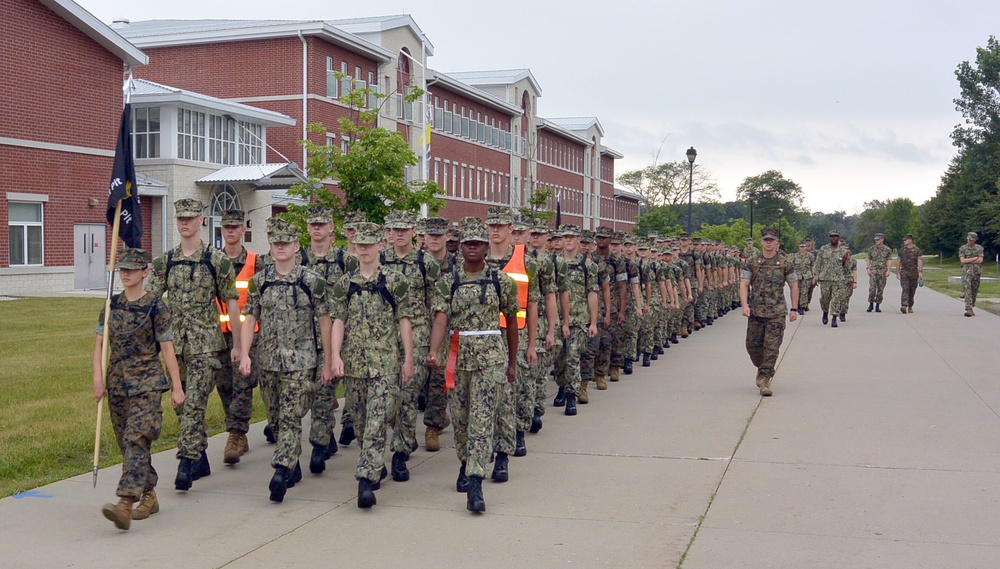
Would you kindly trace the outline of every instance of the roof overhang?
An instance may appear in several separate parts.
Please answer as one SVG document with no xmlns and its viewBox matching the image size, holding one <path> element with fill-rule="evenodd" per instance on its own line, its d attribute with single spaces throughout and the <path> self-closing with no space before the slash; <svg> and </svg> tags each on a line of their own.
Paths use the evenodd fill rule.
<svg viewBox="0 0 1000 569">
<path fill-rule="evenodd" d="M 157 196 L 164 197 L 168 195 L 169 191 L 169 184 L 140 172 L 136 172 L 136 179 L 139 196 Z"/>
<path fill-rule="evenodd" d="M 252 21 L 247 21 L 247 25 L 243 26 L 214 29 L 202 29 L 164 33 L 151 32 L 145 35 L 132 36 L 131 40 L 135 45 L 145 48 L 151 48 L 253 40 L 296 37 L 300 33 L 304 36 L 317 37 L 361 55 L 383 63 L 391 61 L 394 54 L 353 34 L 340 29 L 324 21 L 292 21 L 282 22 L 262 21 L 258 26 Z"/>
<path fill-rule="evenodd" d="M 625 155 L 608 147 L 602 145 L 600 151 L 601 149 L 601 154 L 606 154 L 616 159 L 623 159 Z"/>
<path fill-rule="evenodd" d="M 427 83 L 428 87 L 434 84 L 439 84 L 446 88 L 475 101 L 505 113 L 511 116 L 520 116 L 523 112 L 521 108 L 507 103 L 479 89 L 464 83 L 436 70 L 431 69 Z"/>
<path fill-rule="evenodd" d="M 159 105 L 176 103 L 180 103 L 207 109 L 218 111 L 222 114 L 249 120 L 267 127 L 291 126 L 296 124 L 296 120 L 283 114 L 242 104 L 202 95 L 184 90 L 162 85 L 156 85 L 161 88 L 163 92 L 133 92 L 131 99 L 133 106 Z"/>
<path fill-rule="evenodd" d="M 126 64 L 132 66 L 140 66 L 148 64 L 148 56 L 137 47 L 72 0 L 39 0 L 40 3 L 81 31 L 97 43 L 118 57 Z"/>
<path fill-rule="evenodd" d="M 391 16 L 337 20 L 329 20 L 328 23 L 334 26 L 356 35 L 378 34 L 382 32 L 400 28 L 408 28 L 415 37 L 423 41 L 427 57 L 434 55 L 434 47 L 423 31 L 409 13 Z"/>
<path fill-rule="evenodd" d="M 648 200 L 643 196 L 634 192 L 629 191 L 624 189 L 614 188 L 614 194 L 615 198 L 627 199 L 632 200 L 639 202 L 647 202 Z"/>
<path fill-rule="evenodd" d="M 213 173 L 203 177 L 195 182 L 198 186 L 212 186 L 225 184 L 249 186 L 257 190 L 271 190 L 286 189 L 301 183 L 307 183 L 307 179 L 302 174 L 295 163 L 275 163 L 254 165 L 228 166 Z"/>
<path fill-rule="evenodd" d="M 585 146 L 593 146 L 593 141 L 586 138 L 574 132 L 564 128 L 548 120 L 538 117 L 537 122 L 537 128 L 551 131 L 565 138 L 567 138 L 580 143 Z"/>
</svg>

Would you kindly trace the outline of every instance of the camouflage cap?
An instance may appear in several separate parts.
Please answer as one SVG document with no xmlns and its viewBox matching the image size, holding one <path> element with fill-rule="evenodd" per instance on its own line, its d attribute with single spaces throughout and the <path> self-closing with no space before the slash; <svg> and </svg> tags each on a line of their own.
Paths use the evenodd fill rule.
<svg viewBox="0 0 1000 569">
<path fill-rule="evenodd" d="M 426 218 L 420 218 L 416 220 L 415 230 L 418 235 L 426 235 Z"/>
<path fill-rule="evenodd" d="M 913 240 L 913 235 L 911 234 L 907 234 L 903 236 L 904 241 L 906 239 Z"/>
<path fill-rule="evenodd" d="M 637 241 L 637 249 L 651 249 L 652 247 L 649 238 L 639 238 Z"/>
<path fill-rule="evenodd" d="M 752 244 L 754 240 L 752 237 L 749 237 L 744 241 L 748 244 Z"/>
<path fill-rule="evenodd" d="M 448 233 L 450 223 L 446 218 L 440 217 L 429 217 L 424 220 L 424 232 L 429 235 L 443 235 Z"/>
<path fill-rule="evenodd" d="M 605 226 L 599 226 L 596 231 L 596 237 L 607 237 L 609 238 L 613 236 L 614 232 L 612 228 Z"/>
<path fill-rule="evenodd" d="M 596 236 L 594 231 L 585 229 L 581 231 L 581 242 L 591 243 L 595 241 Z"/>
<path fill-rule="evenodd" d="M 387 229 L 411 229 L 416 227 L 416 214 L 412 212 L 400 210 L 393 210 L 386 215 L 384 227 Z"/>
<path fill-rule="evenodd" d="M 767 227 L 761 230 L 761 240 L 768 239 L 778 239 L 778 232 L 776 228 L 772 227 Z"/>
<path fill-rule="evenodd" d="M 679 236 L 680 239 L 690 239 L 691 237 L 690 233 L 686 232 L 682 232 Z"/>
<path fill-rule="evenodd" d="M 620 232 L 614 232 L 611 238 L 611 242 L 614 244 L 619 244 L 623 243 L 624 237 L 624 233 L 619 231 Z"/>
<path fill-rule="evenodd" d="M 485 223 L 488 225 L 512 225 L 514 221 L 514 212 L 510 207 L 504 206 L 492 206 L 488 208 Z"/>
<path fill-rule="evenodd" d="M 459 231 L 454 228 L 449 228 L 447 232 L 449 242 L 459 242 Z"/>
<path fill-rule="evenodd" d="M 275 217 L 267 219 L 267 226 L 268 242 L 272 243 L 295 242 L 299 240 L 299 232 L 297 227 L 291 223 L 281 218 Z"/>
<path fill-rule="evenodd" d="M 973 232 L 969 232 L 968 234 L 967 232 L 967 239 L 975 240 L 979 238 L 978 237 L 977 233 Z"/>
<path fill-rule="evenodd" d="M 226 210 L 222 212 L 221 217 L 220 225 L 224 227 L 227 226 L 243 226 L 245 223 L 245 213 L 240 210 Z"/>
<path fill-rule="evenodd" d="M 175 218 L 184 218 L 195 217 L 203 215 L 204 205 L 201 201 L 189 198 L 184 198 L 174 202 L 175 212 Z"/>
<path fill-rule="evenodd" d="M 880 232 L 874 234 L 874 238 L 879 239 L 879 238 L 884 239 L 884 234 Z"/>
<path fill-rule="evenodd" d="M 356 224 L 367 221 L 365 213 L 360 210 L 352 210 L 354 211 L 347 212 L 344 217 L 344 229 L 353 229 Z"/>
<path fill-rule="evenodd" d="M 572 224 L 564 224 L 560 226 L 560 232 L 563 237 L 570 236 L 580 236 L 582 230 L 578 225 Z"/>
<path fill-rule="evenodd" d="M 534 224 L 533 219 L 523 215 L 519 214 L 514 218 L 512 226 L 514 231 L 526 231 L 531 230 Z"/>
<path fill-rule="evenodd" d="M 839 230 L 834 229 L 829 231 L 829 236 L 840 236 Z"/>
<path fill-rule="evenodd" d="M 354 244 L 369 245 L 376 244 L 382 241 L 384 237 L 383 228 L 379 224 L 370 222 L 359 222 L 353 225 L 355 230 Z"/>
<path fill-rule="evenodd" d="M 143 269 L 148 267 L 151 260 L 151 254 L 146 250 L 138 248 L 131 248 L 126 246 L 118 253 L 115 265 L 115 269 Z"/>
<path fill-rule="evenodd" d="M 333 223 L 333 213 L 331 209 L 321 204 L 315 204 L 307 209 L 307 223 L 314 224 L 318 224 Z"/>
<path fill-rule="evenodd" d="M 550 230 L 546 222 L 540 219 L 536 219 L 531 229 L 531 233 L 536 234 L 549 234 Z"/>
<path fill-rule="evenodd" d="M 460 225 L 460 242 L 463 243 L 475 241 L 489 243 L 488 230 L 481 218 L 468 216 L 462 219 Z"/>
<path fill-rule="evenodd" d="M 808 241 L 805 239 L 804 239 L 799 243 L 799 247 L 808 247 Z"/>
</svg>

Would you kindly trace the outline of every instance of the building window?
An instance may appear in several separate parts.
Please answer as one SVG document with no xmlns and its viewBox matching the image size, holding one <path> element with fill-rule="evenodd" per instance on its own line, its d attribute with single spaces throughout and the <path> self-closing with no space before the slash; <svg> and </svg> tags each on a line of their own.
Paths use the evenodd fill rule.
<svg viewBox="0 0 1000 569">
<path fill-rule="evenodd" d="M 335 74 L 334 59 L 328 56 L 326 59 L 326 94 L 327 98 L 338 99 L 338 80 Z"/>
<path fill-rule="evenodd" d="M 11 266 L 43 265 L 43 215 L 41 203 L 32 203 L 10 202 L 8 214 L 9 257 Z"/>
<path fill-rule="evenodd" d="M 205 161 L 205 114 L 187 109 L 178 109 L 178 158 L 197 161 Z"/>
<path fill-rule="evenodd" d="M 236 126 L 235 121 L 231 121 L 221 116 L 211 115 L 208 120 L 209 124 L 208 142 L 209 152 L 208 162 L 227 165 L 236 165 Z"/>
<path fill-rule="evenodd" d="M 451 194 L 448 190 L 449 184 L 449 176 L 450 164 L 446 161 L 444 165 L 443 180 L 443 187 L 447 194 Z M 437 168 L 440 163 L 435 163 L 435 177 L 437 177 Z"/>
<path fill-rule="evenodd" d="M 160 154 L 160 107 L 134 108 L 132 118 L 133 146 L 134 158 L 158 158 Z"/>
</svg>

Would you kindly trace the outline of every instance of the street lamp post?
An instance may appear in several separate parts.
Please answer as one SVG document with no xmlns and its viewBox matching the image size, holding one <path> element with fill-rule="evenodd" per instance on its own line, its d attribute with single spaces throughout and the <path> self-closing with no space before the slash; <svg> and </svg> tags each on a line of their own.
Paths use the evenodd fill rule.
<svg viewBox="0 0 1000 569">
<path fill-rule="evenodd" d="M 692 204 L 693 182 L 693 165 L 697 155 L 696 149 L 692 146 L 687 150 L 686 155 L 689 162 L 689 193 L 688 216 L 688 232 L 692 233 Z"/>
<path fill-rule="evenodd" d="M 755 198 L 755 192 L 751 190 L 749 193 L 750 201 L 750 234 L 751 240 L 753 237 L 753 210 Z"/>
</svg>

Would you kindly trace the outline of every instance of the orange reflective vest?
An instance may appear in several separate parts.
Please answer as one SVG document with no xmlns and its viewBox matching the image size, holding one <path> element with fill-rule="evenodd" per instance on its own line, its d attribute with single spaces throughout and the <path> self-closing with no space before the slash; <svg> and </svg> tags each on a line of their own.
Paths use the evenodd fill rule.
<svg viewBox="0 0 1000 569">
<path fill-rule="evenodd" d="M 257 254 L 248 250 L 247 255 L 246 262 L 240 272 L 236 277 L 235 286 L 239 294 L 237 302 L 241 312 L 239 319 L 241 323 L 245 321 L 245 315 L 242 314 L 242 309 L 246 306 L 248 298 L 248 290 L 249 282 L 256 271 Z M 228 313 L 226 304 L 222 302 L 217 297 L 216 301 L 220 311 L 220 322 L 221 328 L 224 333 L 229 333 L 233 330 L 230 325 L 230 316 Z M 254 332 L 259 332 L 259 323 L 256 322 Z"/>
<path fill-rule="evenodd" d="M 523 244 L 514 246 L 514 251 L 509 261 L 503 268 L 502 271 L 514 280 L 517 286 L 517 292 L 519 308 L 517 315 L 517 329 L 523 329 L 526 324 L 526 320 L 529 291 L 529 277 L 526 270 L 525 261 L 526 248 Z M 500 316 L 500 328 L 506 328 L 506 318 L 502 313 Z"/>
</svg>

